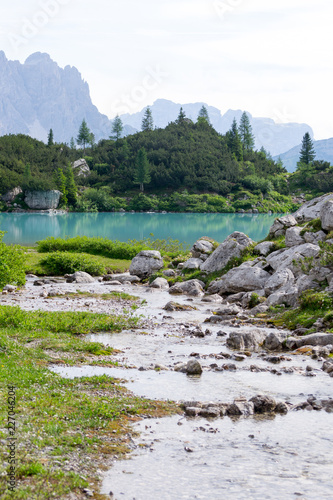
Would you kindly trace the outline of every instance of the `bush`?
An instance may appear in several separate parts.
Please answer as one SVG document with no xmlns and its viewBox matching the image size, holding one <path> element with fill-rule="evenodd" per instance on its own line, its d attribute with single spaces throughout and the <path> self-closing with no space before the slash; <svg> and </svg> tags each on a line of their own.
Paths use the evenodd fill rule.
<svg viewBox="0 0 333 500">
<path fill-rule="evenodd" d="M 48 273 L 56 275 L 62 275 L 68 273 L 73 273 L 77 271 L 83 271 L 95 276 L 100 275 L 105 273 L 105 267 L 93 261 L 89 256 L 75 253 L 61 252 L 49 253 L 40 263 L 45 268 Z"/>
<path fill-rule="evenodd" d="M 11 284 L 20 286 L 25 284 L 25 274 L 24 269 L 25 257 L 24 252 L 22 248 L 18 246 L 7 246 L 2 240 L 5 233 L 6 232 L 0 231 L 0 290 L 6 285 Z"/>
</svg>

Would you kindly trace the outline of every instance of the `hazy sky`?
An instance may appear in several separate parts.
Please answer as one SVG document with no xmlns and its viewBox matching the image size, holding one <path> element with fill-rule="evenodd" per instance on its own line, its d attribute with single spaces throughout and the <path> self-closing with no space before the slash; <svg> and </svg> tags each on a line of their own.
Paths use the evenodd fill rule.
<svg viewBox="0 0 333 500">
<path fill-rule="evenodd" d="M 333 2 L 328 0 L 124 0 L 16 0 L 1 7 L 0 34 L 0 47 L 9 59 L 17 59 L 22 62 L 35 51 L 47 52 L 62 68 L 66 65 L 76 66 L 90 86 L 92 99 L 100 111 L 112 118 L 117 113 L 138 111 L 158 98 L 163 98 L 183 103 L 201 101 L 219 108 L 223 113 L 229 109 L 245 109 L 255 116 L 268 116 L 279 122 L 297 121 L 307 123 L 313 127 L 316 139 L 333 137 L 332 99 L 333 77 L 333 31 L 331 26 L 333 19 Z"/>
</svg>

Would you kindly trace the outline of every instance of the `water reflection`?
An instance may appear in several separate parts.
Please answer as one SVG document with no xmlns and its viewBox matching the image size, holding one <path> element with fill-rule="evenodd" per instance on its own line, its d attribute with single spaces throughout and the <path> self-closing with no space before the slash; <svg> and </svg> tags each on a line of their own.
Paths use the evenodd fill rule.
<svg viewBox="0 0 333 500">
<path fill-rule="evenodd" d="M 61 237 L 81 235 L 91 236 L 100 236 L 123 241 L 130 239 L 141 239 L 153 233 L 155 238 L 165 238 L 170 237 L 192 245 L 199 237 L 206 235 L 220 241 L 234 231 L 240 231 L 247 234 L 256 241 L 263 239 L 267 234 L 270 227 L 277 215 L 260 214 L 256 215 L 248 214 L 167 214 L 127 213 L 123 214 L 115 213 L 75 213 L 62 215 L 36 214 L 0 214 L 0 229 L 7 232 L 4 239 L 5 243 L 13 243 L 25 245 L 30 245 L 49 236 Z"/>
</svg>

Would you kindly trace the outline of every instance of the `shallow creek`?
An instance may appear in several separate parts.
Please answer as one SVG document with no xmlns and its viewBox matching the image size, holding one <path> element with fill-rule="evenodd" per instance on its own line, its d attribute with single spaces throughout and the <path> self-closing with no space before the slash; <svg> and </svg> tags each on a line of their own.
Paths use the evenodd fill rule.
<svg viewBox="0 0 333 500">
<path fill-rule="evenodd" d="M 145 419 L 134 427 L 142 434 L 132 441 L 133 453 L 128 461 L 115 461 L 111 470 L 105 474 L 101 492 L 107 494 L 112 490 L 116 499 L 135 500 L 220 499 L 328 499 L 333 498 L 333 416 L 323 411 L 290 411 L 287 415 L 271 417 L 223 418 L 211 420 L 178 416 L 159 420 Z M 106 374 L 125 380 L 124 384 L 137 395 L 160 399 L 229 403 L 241 396 L 249 398 L 257 394 L 267 394 L 278 400 L 294 403 L 306 400 L 309 395 L 324 399 L 332 395 L 332 379 L 321 370 L 321 363 L 303 355 L 298 356 L 287 353 L 279 364 L 273 364 L 263 359 L 262 352 L 254 353 L 240 362 L 232 358 L 234 353 L 226 347 L 226 336 L 217 335 L 222 330 L 226 335 L 236 328 L 228 324 L 203 324 L 204 320 L 219 308 L 218 304 L 205 303 L 196 298 L 170 296 L 168 292 L 127 285 L 112 286 L 97 282 L 89 285 L 66 284 L 44 285 L 44 290 L 88 291 L 99 293 L 121 290 L 146 300 L 135 313 L 145 316 L 144 328 L 113 334 L 98 334 L 89 336 L 86 341 L 97 341 L 120 350 L 115 358 L 120 366 L 112 368 L 89 366 L 71 367 L 55 366 L 51 369 L 65 377 L 75 377 Z M 60 298 L 48 299 L 40 297 L 41 288 L 33 286 L 29 280 L 25 293 L 16 296 L 16 303 L 26 309 L 63 310 L 85 310 L 107 312 L 120 307 L 97 298 L 73 299 Z M 173 371 L 175 363 L 187 361 L 194 357 L 199 360 L 203 368 L 203 375 L 195 377 Z M 197 311 L 168 312 L 161 309 L 171 300 L 197 307 Z M 203 339 L 190 334 L 197 324 L 210 331 Z M 224 364 L 235 364 L 236 370 L 219 371 Z M 270 370 L 261 372 L 250 371 L 251 365 Z M 13 303 L 10 296 L 1 297 L 1 303 Z M 242 325 L 241 329 L 249 330 L 252 325 Z"/>
</svg>

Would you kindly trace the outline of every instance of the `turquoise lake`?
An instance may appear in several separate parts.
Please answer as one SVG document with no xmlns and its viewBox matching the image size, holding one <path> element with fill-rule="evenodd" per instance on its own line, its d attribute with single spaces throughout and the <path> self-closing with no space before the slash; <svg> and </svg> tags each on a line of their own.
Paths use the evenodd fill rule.
<svg viewBox="0 0 333 500">
<path fill-rule="evenodd" d="M 153 234 L 155 238 L 165 238 L 169 237 L 192 245 L 200 236 L 209 236 L 221 243 L 232 231 L 240 231 L 247 234 L 257 242 L 267 236 L 269 229 L 277 215 L 259 214 L 201 214 L 183 213 L 179 214 L 143 213 L 76 213 L 56 215 L 36 213 L 32 214 L 0 214 L 0 230 L 7 231 L 3 241 L 9 244 L 33 245 L 37 241 L 49 236 L 60 237 L 71 237 L 79 235 L 98 236 L 124 241 L 131 239 L 141 239 Z"/>
</svg>

